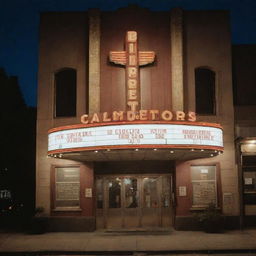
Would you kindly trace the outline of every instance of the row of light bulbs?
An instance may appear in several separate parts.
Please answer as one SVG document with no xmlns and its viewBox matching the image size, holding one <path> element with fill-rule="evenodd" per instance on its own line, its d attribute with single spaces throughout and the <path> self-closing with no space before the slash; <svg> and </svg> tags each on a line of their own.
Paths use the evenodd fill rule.
<svg viewBox="0 0 256 256">
<path fill-rule="evenodd" d="M 63 154 L 52 154 L 48 155 L 48 157 L 61 158 L 63 157 Z M 222 153 L 224 152 L 220 151 L 215 150 L 214 152 L 215 154 L 217 153 L 219 155 L 224 154 Z M 204 150 L 205 149 L 197 150 L 192 148 L 190 151 L 198 151 L 196 152 L 200 151 L 203 152 Z M 173 154 L 176 152 L 172 150 L 171 149 L 170 153 Z M 157 151 L 159 149 L 155 148 L 154 147 L 153 151 Z M 100 151 L 96 150 L 95 149 L 94 153 L 98 153 Z M 139 151 L 139 149 L 137 148 L 135 149 L 133 150 L 135 151 Z M 212 157 L 215 155 L 213 153 L 209 155 Z M 109 152 L 112 150 L 108 149 L 105 151 Z"/>
</svg>

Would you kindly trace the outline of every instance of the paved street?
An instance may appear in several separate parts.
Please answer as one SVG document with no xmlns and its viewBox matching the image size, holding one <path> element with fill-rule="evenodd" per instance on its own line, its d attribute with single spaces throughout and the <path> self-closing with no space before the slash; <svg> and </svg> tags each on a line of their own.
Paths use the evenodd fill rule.
<svg viewBox="0 0 256 256">
<path fill-rule="evenodd" d="M 255 256 L 256 254 L 256 253 L 237 253 L 229 254 L 231 253 L 221 254 L 215 254 L 209 253 L 211 254 L 204 254 L 192 253 L 190 254 L 165 254 L 149 255 L 152 256 Z M 84 254 L 58 254 L 58 256 L 77 256 L 86 255 Z M 33 254 L 36 256 L 38 255 L 43 256 L 51 256 L 54 254 Z M 147 254 L 138 254 L 141 256 L 147 256 Z M 95 255 L 89 254 L 91 255 L 85 254 L 88 256 L 97 256 Z M 118 255 L 112 255 L 115 256 L 120 256 Z M 106 255 L 102 255 L 100 256 L 104 256 Z M 105 256 L 109 256 L 109 253 L 108 255 Z M 122 256 L 124 255 L 119 255 Z M 56 255 L 55 253 L 54 255 Z"/>
<path fill-rule="evenodd" d="M 256 253 L 198 253 L 178 254 L 151 254 L 141 253 L 139 254 L 128 254 L 130 255 L 124 254 L 100 254 L 102 256 L 148 256 L 255 256 L 256 254 Z M 61 256 L 79 256 L 83 255 L 90 256 L 99 256 L 99 254 L 84 254 L 85 253 L 76 254 L 68 253 L 70 254 L 56 253 L 56 252 L 44 254 L 45 253 L 32 253 L 34 252 L 26 253 L 19 253 L 16 252 L 12 253 L 4 254 L 7 256 L 13 256 L 17 255 L 22 256 L 54 256 L 52 255 Z M 0 255 L 4 255 L 2 254 L 0 253 Z"/>
</svg>

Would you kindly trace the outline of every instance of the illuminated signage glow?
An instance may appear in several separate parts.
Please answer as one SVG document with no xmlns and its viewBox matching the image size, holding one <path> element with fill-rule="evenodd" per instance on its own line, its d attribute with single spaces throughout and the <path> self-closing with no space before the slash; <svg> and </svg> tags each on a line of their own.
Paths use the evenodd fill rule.
<svg viewBox="0 0 256 256">
<path fill-rule="evenodd" d="M 48 137 L 48 152 L 59 150 L 84 148 L 83 150 L 97 147 L 116 146 L 120 146 L 120 148 L 124 148 L 124 146 L 138 146 L 143 147 L 143 145 L 161 145 L 167 148 L 173 145 L 186 148 L 186 146 L 198 146 L 223 147 L 223 133 L 221 128 L 203 125 L 167 124 L 156 124 L 152 123 L 150 124 L 131 124 L 109 125 L 98 126 L 66 129 L 54 131 L 50 131 Z"/>
<path fill-rule="evenodd" d="M 223 134 L 222 129 L 218 124 L 196 123 L 196 113 L 192 111 L 185 112 L 183 111 L 163 109 L 141 109 L 140 94 L 139 67 L 154 63 L 156 55 L 154 51 L 138 51 L 137 31 L 128 31 L 126 37 L 124 51 L 110 51 L 109 56 L 110 62 L 120 65 L 125 66 L 126 72 L 126 109 L 123 111 L 117 110 L 110 112 L 83 114 L 80 119 L 82 124 L 64 127 L 55 128 L 49 131 L 48 140 L 48 154 L 59 152 L 86 151 L 95 150 L 115 148 L 115 149 L 140 148 L 153 148 L 151 147 L 168 148 L 177 147 L 182 149 L 195 147 L 200 149 L 223 150 Z"/>
<path fill-rule="evenodd" d="M 125 51 L 111 51 L 109 55 L 110 62 L 120 65 L 126 66 L 126 86 L 127 92 L 126 105 L 130 107 L 133 112 L 136 107 L 140 108 L 140 96 L 139 73 L 139 66 L 144 66 L 153 63 L 155 59 L 155 53 L 152 51 L 138 51 L 137 35 L 137 31 L 128 31 L 126 36 L 125 45 Z"/>
<path fill-rule="evenodd" d="M 85 114 L 81 116 L 81 123 L 86 124 L 91 124 L 96 123 L 107 122 L 126 121 L 131 122 L 140 120 L 141 121 L 156 121 L 160 120 L 169 121 L 173 120 L 180 121 L 185 121 L 196 122 L 196 116 L 195 112 L 190 111 L 186 113 L 182 111 L 176 111 L 151 109 L 149 110 L 145 109 L 141 109 L 141 104 L 140 100 L 141 96 L 140 90 L 139 67 L 151 64 L 155 61 L 155 56 L 156 56 L 154 51 L 138 51 L 138 39 L 136 31 L 127 31 L 125 42 L 125 51 L 109 51 L 109 61 L 115 64 L 125 66 L 126 72 L 126 111 L 114 111 L 111 113 L 107 112 L 99 113 L 95 113 Z"/>
</svg>

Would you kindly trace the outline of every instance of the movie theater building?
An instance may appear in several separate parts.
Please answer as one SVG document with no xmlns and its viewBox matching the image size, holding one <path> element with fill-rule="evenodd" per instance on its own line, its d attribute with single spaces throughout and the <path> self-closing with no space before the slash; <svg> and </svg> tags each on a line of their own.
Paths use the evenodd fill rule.
<svg viewBox="0 0 256 256">
<path fill-rule="evenodd" d="M 230 226 L 239 224 L 239 209 L 238 174 L 235 158 L 234 133 L 234 118 L 231 65 L 231 43 L 228 11 L 187 11 L 179 9 L 158 12 L 134 6 L 130 6 L 113 11 L 102 11 L 95 9 L 84 12 L 45 13 L 41 14 L 40 33 L 37 140 L 37 180 L 36 203 L 37 207 L 43 207 L 49 221 L 49 230 L 92 231 L 98 229 L 137 229 L 158 228 L 195 229 L 194 214 L 211 204 L 215 205 L 226 217 L 226 223 Z"/>
</svg>

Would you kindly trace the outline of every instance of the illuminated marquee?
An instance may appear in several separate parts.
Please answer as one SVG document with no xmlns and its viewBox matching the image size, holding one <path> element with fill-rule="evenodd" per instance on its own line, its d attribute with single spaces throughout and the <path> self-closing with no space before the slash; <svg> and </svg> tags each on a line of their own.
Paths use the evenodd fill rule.
<svg viewBox="0 0 256 256">
<path fill-rule="evenodd" d="M 110 123 L 109 125 L 95 126 L 88 126 L 72 128 L 72 126 L 66 127 L 69 129 L 53 129 L 49 131 L 48 142 L 48 153 L 56 151 L 71 152 L 73 149 L 78 150 L 92 150 L 112 147 L 116 149 L 121 149 L 127 147 L 134 148 L 138 147 L 145 148 L 157 146 L 164 148 L 168 148 L 175 147 L 184 148 L 200 146 L 212 149 L 223 150 L 223 135 L 221 127 L 217 125 L 209 124 L 208 125 L 197 123 L 192 125 L 182 124 L 171 124 L 165 123 L 157 124 L 153 123 L 137 124 L 123 124 L 113 125 Z"/>
<path fill-rule="evenodd" d="M 106 149 L 149 148 L 194 148 L 214 150 L 223 150 L 223 135 L 221 126 L 217 124 L 203 123 L 196 122 L 196 113 L 191 111 L 186 112 L 174 110 L 141 109 L 140 98 L 140 90 L 139 67 L 153 63 L 155 59 L 155 52 L 151 51 L 138 51 L 137 35 L 137 31 L 128 31 L 126 36 L 125 45 L 125 51 L 111 51 L 109 54 L 109 59 L 112 63 L 125 66 L 126 70 L 126 110 L 109 112 L 85 114 L 81 116 L 81 122 L 82 124 L 51 129 L 48 136 L 48 154 L 64 152 L 97 150 Z"/>
</svg>

